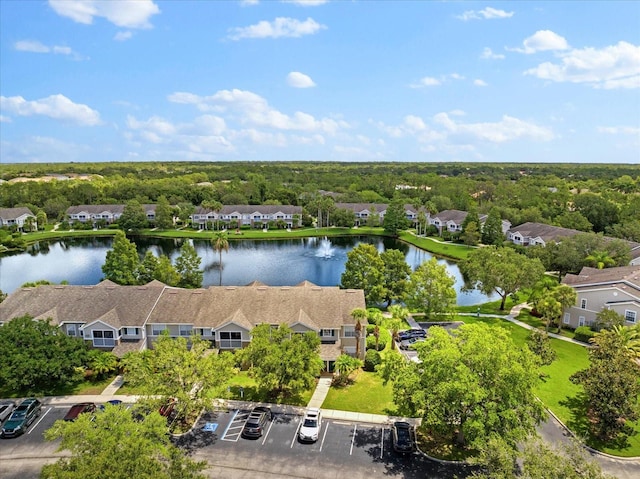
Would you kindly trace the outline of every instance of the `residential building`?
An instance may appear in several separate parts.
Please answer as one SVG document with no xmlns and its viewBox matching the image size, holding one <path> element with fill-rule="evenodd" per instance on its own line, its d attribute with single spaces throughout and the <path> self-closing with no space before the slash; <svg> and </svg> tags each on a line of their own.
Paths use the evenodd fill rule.
<svg viewBox="0 0 640 479">
<path fill-rule="evenodd" d="M 172 337 L 189 337 L 196 334 L 211 342 L 212 347 L 222 350 L 231 350 L 244 347 L 251 341 L 251 329 L 260 324 L 287 324 L 296 334 L 312 331 L 320 336 L 321 344 L 320 354 L 328 371 L 332 371 L 334 362 L 341 353 L 356 355 L 355 321 L 351 315 L 353 309 L 366 307 L 363 291 L 318 286 L 306 281 L 295 286 L 270 287 L 257 281 L 245 286 L 216 286 L 200 289 L 185 289 L 169 287 L 155 280 L 143 286 L 121 286 L 107 280 L 93 286 L 50 285 L 18 289 L 0 304 L 0 324 L 27 314 L 38 320 L 49 319 L 68 335 L 82 337 L 94 347 L 111 351 L 120 357 L 129 351 L 137 351 L 153 347 L 153 342 L 165 331 Z M 359 353 L 364 358 L 366 333 L 361 335 Z"/>
<path fill-rule="evenodd" d="M 621 267 L 600 269 L 585 267 L 577 275 L 567 274 L 561 282 L 574 288 L 577 294 L 577 303 L 563 311 L 563 325 L 573 328 L 584 325 L 591 326 L 595 324 L 597 314 L 605 308 L 614 310 L 625 318 L 625 325 L 629 326 L 637 324 L 640 320 L 640 266 L 627 266 Z"/>
<path fill-rule="evenodd" d="M 294 228 L 302 226 L 302 207 L 298 206 L 284 205 L 225 205 L 219 211 L 198 207 L 190 217 L 194 225 L 198 225 L 199 229 L 206 229 L 209 223 L 221 222 L 226 226 L 233 224 L 237 225 L 238 223 L 242 226 L 250 226 L 253 228 L 268 228 L 272 222 L 282 222 L 288 228 Z"/>
<path fill-rule="evenodd" d="M 370 217 L 375 216 L 377 217 L 377 224 L 382 225 L 386 212 L 389 206 L 388 204 L 364 203 L 335 203 L 335 208 L 353 211 L 355 215 L 355 226 L 365 226 L 368 224 Z M 411 205 L 404 205 L 406 218 L 413 224 L 417 223 L 418 215 L 420 210 Z M 428 219 L 429 213 L 425 209 L 425 214 Z"/>
<path fill-rule="evenodd" d="M 66 215 L 70 223 L 76 221 L 84 223 L 89 222 L 96 222 L 102 220 L 109 224 L 117 221 L 122 214 L 126 205 L 122 204 L 115 204 L 111 205 L 81 205 L 69 207 L 66 211 Z M 145 211 L 148 221 L 154 221 L 156 204 L 143 204 L 142 206 Z"/>
<path fill-rule="evenodd" d="M 29 218 L 33 218 L 34 224 L 35 225 L 36 216 L 32 214 L 30 209 L 26 207 L 18 207 L 14 208 L 0 208 L 0 227 L 8 227 L 15 226 L 21 231 L 24 227 L 25 221 Z"/>
<path fill-rule="evenodd" d="M 452 233 L 462 233 L 462 225 L 468 214 L 468 212 L 459 210 L 443 210 L 430 218 L 430 224 L 436 227 L 440 235 L 445 231 Z M 505 235 L 511 226 L 511 223 L 507 220 L 502 220 L 502 231 Z M 479 214 L 480 225 L 478 225 L 479 229 L 483 226 L 488 216 L 485 214 Z"/>
</svg>

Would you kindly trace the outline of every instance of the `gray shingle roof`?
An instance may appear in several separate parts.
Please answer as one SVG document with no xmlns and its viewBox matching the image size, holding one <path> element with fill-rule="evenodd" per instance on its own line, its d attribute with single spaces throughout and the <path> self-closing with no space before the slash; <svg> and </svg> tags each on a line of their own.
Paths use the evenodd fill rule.
<svg viewBox="0 0 640 479">
<path fill-rule="evenodd" d="M 575 287 L 597 284 L 612 284 L 624 282 L 640 292 L 640 266 L 627 266 L 621 267 L 598 269 L 584 266 L 578 275 L 571 274 L 567 274 L 563 279 L 562 283 Z"/>
<path fill-rule="evenodd" d="M 29 208 L 25 207 L 17 207 L 15 208 L 0 208 L 0 219 L 6 221 L 10 220 L 14 220 L 21 216 L 26 215 L 34 216 Z"/>
<path fill-rule="evenodd" d="M 546 242 L 551 241 L 555 241 L 562 238 L 573 236 L 583 232 L 577 230 L 550 225 L 541 223 L 531 222 L 527 222 L 508 230 L 508 234 L 520 233 L 523 237 L 534 238 L 541 238 Z"/>
</svg>

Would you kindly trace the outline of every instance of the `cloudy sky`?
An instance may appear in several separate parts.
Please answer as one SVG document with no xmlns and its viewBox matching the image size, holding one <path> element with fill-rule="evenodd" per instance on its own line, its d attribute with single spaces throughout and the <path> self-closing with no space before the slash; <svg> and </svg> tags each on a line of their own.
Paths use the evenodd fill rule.
<svg viewBox="0 0 640 479">
<path fill-rule="evenodd" d="M 0 2 L 0 162 L 123 161 L 164 160 L 447 161 L 640 163 L 640 1 L 597 1 L 491 2 L 270 0 L 218 1 L 33 0 Z"/>
</svg>

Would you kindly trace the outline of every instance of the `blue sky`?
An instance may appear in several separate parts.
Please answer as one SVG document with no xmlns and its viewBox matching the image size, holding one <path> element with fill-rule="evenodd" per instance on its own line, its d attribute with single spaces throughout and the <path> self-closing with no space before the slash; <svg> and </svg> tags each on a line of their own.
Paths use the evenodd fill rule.
<svg viewBox="0 0 640 479">
<path fill-rule="evenodd" d="M 403 1 L 221 1 L 79 0 L 11 1 L 0 1 L 0 162 L 240 160 L 491 162 L 640 163 L 640 1 L 455 2 Z"/>
</svg>

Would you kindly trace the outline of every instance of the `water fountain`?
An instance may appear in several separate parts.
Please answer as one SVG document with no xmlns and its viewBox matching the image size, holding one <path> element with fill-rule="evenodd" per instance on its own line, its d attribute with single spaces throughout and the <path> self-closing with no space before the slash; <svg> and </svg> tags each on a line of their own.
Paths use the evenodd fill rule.
<svg viewBox="0 0 640 479">
<path fill-rule="evenodd" d="M 334 248 L 333 248 L 330 240 L 325 237 L 325 238 L 321 240 L 319 248 L 316 253 L 316 257 L 325 258 L 323 259 L 328 259 L 334 256 Z"/>
</svg>

